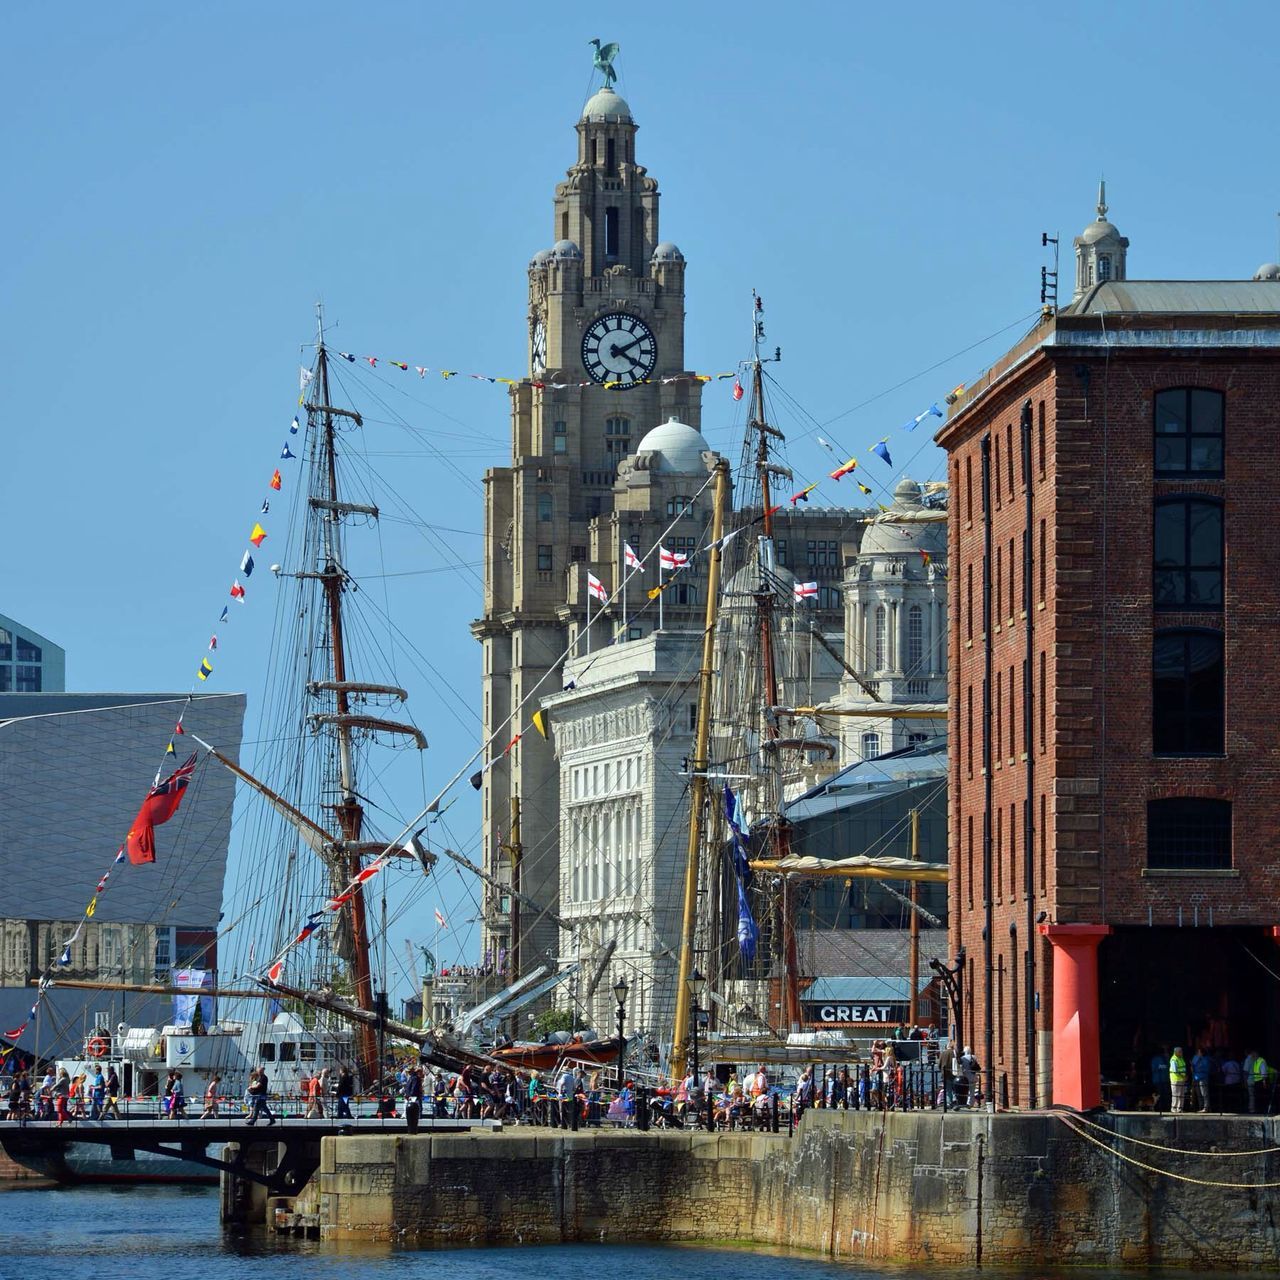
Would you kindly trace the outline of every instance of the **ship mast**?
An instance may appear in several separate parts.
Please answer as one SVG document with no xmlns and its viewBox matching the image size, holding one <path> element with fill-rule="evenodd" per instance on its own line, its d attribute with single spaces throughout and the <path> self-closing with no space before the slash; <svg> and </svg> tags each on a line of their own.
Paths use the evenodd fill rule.
<svg viewBox="0 0 1280 1280">
<path fill-rule="evenodd" d="M 722 457 L 716 462 L 713 513 L 695 743 L 691 764 L 691 810 L 684 887 L 681 940 L 676 981 L 670 1076 L 672 1080 L 683 1079 L 686 1062 L 686 1039 L 688 1035 L 691 1010 L 689 979 L 693 974 L 701 847 L 703 843 L 712 698 L 712 683 L 715 667 L 715 635 L 719 595 L 723 532 L 729 489 L 729 470 L 727 461 Z"/>
<path fill-rule="evenodd" d="M 324 344 L 322 318 L 318 313 L 317 369 L 321 400 L 321 452 L 327 493 L 309 495 L 309 505 L 321 513 L 323 561 L 320 577 L 327 604 L 336 714 L 334 721 L 338 747 L 340 802 L 333 806 L 343 842 L 335 852 L 335 864 L 347 882 L 353 881 L 363 867 L 359 845 L 364 817 L 356 784 L 342 611 L 345 576 L 338 554 L 336 528 L 343 511 L 337 484 L 335 416 L 331 404 L 327 352 Z M 359 1009 L 375 1012 L 364 885 L 357 883 L 345 908 L 350 935 L 351 962 L 355 1001 Z M 358 1027 L 361 1075 L 372 1081 L 380 1069 L 375 1027 L 362 1023 Z"/>
<path fill-rule="evenodd" d="M 764 403 L 761 346 L 764 339 L 763 303 L 758 295 L 754 295 L 753 332 L 752 396 L 748 424 L 757 434 L 756 465 L 761 497 L 763 532 L 758 541 L 759 581 L 755 595 L 760 652 L 762 697 L 762 748 L 771 754 L 774 774 L 772 792 L 768 797 L 769 842 L 775 846 L 775 857 L 786 857 L 788 840 L 785 823 L 781 815 L 783 792 L 783 763 L 778 719 L 780 704 L 774 636 L 774 590 L 775 554 L 771 494 L 770 438 L 783 439 L 781 431 L 767 423 Z M 794 924 L 795 906 L 788 878 L 783 877 L 780 909 L 783 974 L 782 1024 L 788 1030 L 797 1029 L 799 1020 L 798 962 Z"/>
</svg>

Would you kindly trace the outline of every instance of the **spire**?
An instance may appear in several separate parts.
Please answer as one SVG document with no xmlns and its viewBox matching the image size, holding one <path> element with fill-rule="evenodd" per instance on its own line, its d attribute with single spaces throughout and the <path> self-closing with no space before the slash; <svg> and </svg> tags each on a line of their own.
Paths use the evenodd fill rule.
<svg viewBox="0 0 1280 1280">
<path fill-rule="evenodd" d="M 1096 207 L 1097 216 L 1074 241 L 1077 269 L 1073 303 L 1095 285 L 1112 280 L 1122 281 L 1127 277 L 1126 255 L 1129 242 L 1107 218 L 1108 209 L 1105 179 L 1100 177 Z"/>
</svg>

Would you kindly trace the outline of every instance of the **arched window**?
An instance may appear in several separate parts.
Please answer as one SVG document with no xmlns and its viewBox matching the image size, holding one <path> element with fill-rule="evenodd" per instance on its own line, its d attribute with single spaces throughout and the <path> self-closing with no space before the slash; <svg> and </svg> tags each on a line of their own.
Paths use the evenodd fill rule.
<svg viewBox="0 0 1280 1280">
<path fill-rule="evenodd" d="M 907 653 L 906 674 L 911 675 L 918 675 L 923 665 L 924 648 L 923 635 L 923 611 L 920 605 L 912 605 L 908 611 L 907 628 Z"/>
<path fill-rule="evenodd" d="M 874 618 L 874 664 L 876 670 L 884 670 L 886 663 L 886 627 L 887 623 L 886 610 L 883 605 L 878 605 L 875 611 Z"/>
<path fill-rule="evenodd" d="M 1228 870 L 1232 864 L 1232 817 L 1230 801 L 1200 797 L 1172 797 L 1148 802 L 1148 866 L 1152 868 L 1180 870 Z"/>
<path fill-rule="evenodd" d="M 861 736 L 861 747 L 863 759 L 875 759 L 880 753 L 880 735 L 876 732 L 864 732 Z"/>
<path fill-rule="evenodd" d="M 1154 604 L 1157 609 L 1195 610 L 1221 610 L 1223 606 L 1223 517 L 1221 504 L 1210 499 L 1175 497 L 1156 501 L 1154 517 Z"/>
<path fill-rule="evenodd" d="M 619 458 L 627 456 L 631 452 L 630 443 L 631 427 L 630 420 L 624 416 L 614 416 L 607 419 L 605 425 L 605 444 L 607 454 Z"/>
<path fill-rule="evenodd" d="M 1100 283 L 1111 279 L 1111 259 L 1109 255 L 1099 255 L 1098 260 L 1098 279 Z"/>
<path fill-rule="evenodd" d="M 619 209 L 615 206 L 608 206 L 605 211 L 605 257 L 610 258 L 616 258 L 619 253 Z"/>
<path fill-rule="evenodd" d="M 561 217 L 561 232 L 560 239 L 565 240 L 569 239 L 569 215 L 567 210 L 562 212 Z"/>
<path fill-rule="evenodd" d="M 1173 388 L 1156 393 L 1154 431 L 1156 473 L 1160 475 L 1188 474 L 1220 475 L 1223 471 L 1224 396 L 1218 391 L 1194 388 Z"/>
<path fill-rule="evenodd" d="M 1158 755 L 1221 754 L 1224 750 L 1225 695 L 1223 633 L 1205 629 L 1163 630 L 1155 633 L 1153 651 L 1152 717 L 1153 751 Z"/>
<path fill-rule="evenodd" d="M 550 493 L 543 492 L 537 495 L 537 517 L 540 522 L 550 522 L 553 518 L 553 499 Z"/>
</svg>

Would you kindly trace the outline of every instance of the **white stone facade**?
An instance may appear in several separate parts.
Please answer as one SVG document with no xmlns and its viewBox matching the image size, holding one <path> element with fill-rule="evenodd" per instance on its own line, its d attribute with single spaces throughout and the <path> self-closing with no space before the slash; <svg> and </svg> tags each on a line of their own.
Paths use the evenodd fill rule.
<svg viewBox="0 0 1280 1280">
<path fill-rule="evenodd" d="M 917 719 L 853 716 L 842 719 L 842 764 L 883 755 L 946 731 L 947 603 L 947 530 L 944 509 L 925 508 L 920 484 L 905 478 L 896 486 L 894 503 L 872 521 L 864 534 L 859 554 L 845 574 L 846 654 L 853 667 L 886 704 L 938 704 L 937 719 Z M 841 683 L 841 706 L 873 711 L 877 701 L 849 676 Z"/>
</svg>

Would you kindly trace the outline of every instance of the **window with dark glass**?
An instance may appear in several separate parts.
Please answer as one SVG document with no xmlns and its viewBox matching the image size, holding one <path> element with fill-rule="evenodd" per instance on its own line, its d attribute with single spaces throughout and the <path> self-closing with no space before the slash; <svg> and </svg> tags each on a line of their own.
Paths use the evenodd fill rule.
<svg viewBox="0 0 1280 1280">
<path fill-rule="evenodd" d="M 630 437 L 631 429 L 630 420 L 623 416 L 615 416 L 607 419 L 605 425 L 605 441 L 607 453 L 618 457 L 623 457 L 630 453 Z"/>
<path fill-rule="evenodd" d="M 807 540 L 807 563 L 811 566 L 833 566 L 839 563 L 839 543 L 834 540 L 819 540 Z"/>
<path fill-rule="evenodd" d="M 537 498 L 537 517 L 540 522 L 550 522 L 553 518 L 553 499 L 550 493 L 540 493 Z"/>
<path fill-rule="evenodd" d="M 1221 610 L 1223 603 L 1223 511 L 1220 503 L 1199 498 L 1177 497 L 1156 501 L 1154 524 L 1154 604 L 1157 609 L 1197 610 Z"/>
<path fill-rule="evenodd" d="M 0 627 L 0 661 L 12 661 L 13 655 L 13 635 L 6 630 Z"/>
<path fill-rule="evenodd" d="M 1226 870 L 1232 866 L 1231 839 L 1231 802 L 1200 797 L 1175 797 L 1148 802 L 1148 849 L 1147 864 L 1149 868 L 1177 870 Z"/>
<path fill-rule="evenodd" d="M 553 566 L 553 549 L 551 545 L 539 545 L 537 549 L 537 569 L 540 571 L 550 571 Z"/>
<path fill-rule="evenodd" d="M 1155 634 L 1153 654 L 1152 734 L 1154 752 L 1159 755 L 1220 754 L 1224 751 L 1224 661 L 1222 632 L 1187 629 L 1162 631 Z"/>
<path fill-rule="evenodd" d="M 836 610 L 842 607 L 841 591 L 838 587 L 822 586 L 819 593 L 818 607 L 823 610 Z"/>
<path fill-rule="evenodd" d="M 22 662 L 38 663 L 42 661 L 42 652 L 41 648 L 19 634 L 16 641 L 16 661 Z"/>
<path fill-rule="evenodd" d="M 617 207 L 610 206 L 605 209 L 605 257 L 617 257 L 619 250 L 619 211 Z"/>
<path fill-rule="evenodd" d="M 1194 388 L 1177 388 L 1160 391 L 1155 398 L 1155 470 L 1158 475 L 1181 475 L 1186 474 L 1221 475 L 1223 471 L 1223 394 L 1216 391 Z"/>
</svg>

